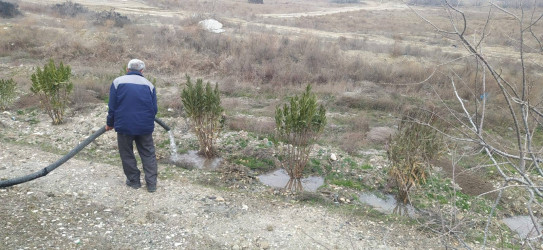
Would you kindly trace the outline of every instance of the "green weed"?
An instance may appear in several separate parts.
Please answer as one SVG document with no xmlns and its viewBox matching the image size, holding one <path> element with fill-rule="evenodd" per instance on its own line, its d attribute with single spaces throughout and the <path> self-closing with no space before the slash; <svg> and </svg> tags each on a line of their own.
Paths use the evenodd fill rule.
<svg viewBox="0 0 543 250">
<path fill-rule="evenodd" d="M 269 170 L 275 168 L 275 164 L 274 164 L 273 160 L 267 159 L 261 159 L 253 157 L 245 156 L 240 156 L 242 157 L 237 157 L 234 159 L 232 159 L 233 162 L 237 164 L 243 165 L 253 170 L 259 170 L 264 171 Z"/>
</svg>

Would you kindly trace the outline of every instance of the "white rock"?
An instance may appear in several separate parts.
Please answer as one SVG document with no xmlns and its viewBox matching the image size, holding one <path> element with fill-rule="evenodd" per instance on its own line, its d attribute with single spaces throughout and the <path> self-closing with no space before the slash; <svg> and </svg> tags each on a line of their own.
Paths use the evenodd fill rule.
<svg viewBox="0 0 543 250">
<path fill-rule="evenodd" d="M 225 30 L 221 28 L 223 27 L 222 23 L 218 22 L 217 20 L 211 19 L 205 19 L 207 20 L 200 21 L 199 24 L 202 28 L 210 32 L 217 33 L 221 33 L 225 31 Z"/>
<path fill-rule="evenodd" d="M 335 154 L 333 152 L 330 156 L 330 160 L 333 161 L 337 161 L 337 158 Z"/>
</svg>

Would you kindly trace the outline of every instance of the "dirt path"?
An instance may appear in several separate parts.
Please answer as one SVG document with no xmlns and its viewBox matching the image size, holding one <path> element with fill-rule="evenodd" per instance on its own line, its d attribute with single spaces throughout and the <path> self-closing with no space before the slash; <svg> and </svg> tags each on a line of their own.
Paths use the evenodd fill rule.
<svg viewBox="0 0 543 250">
<path fill-rule="evenodd" d="M 380 11 L 387 10 L 400 10 L 407 9 L 407 6 L 405 4 L 393 2 L 385 2 L 385 3 L 374 1 L 366 1 L 363 5 L 355 6 L 328 8 L 321 10 L 317 11 L 313 11 L 294 13 L 267 14 L 257 15 L 262 17 L 277 18 L 293 18 L 313 16 L 320 16 L 334 14 L 364 10 Z"/>
</svg>

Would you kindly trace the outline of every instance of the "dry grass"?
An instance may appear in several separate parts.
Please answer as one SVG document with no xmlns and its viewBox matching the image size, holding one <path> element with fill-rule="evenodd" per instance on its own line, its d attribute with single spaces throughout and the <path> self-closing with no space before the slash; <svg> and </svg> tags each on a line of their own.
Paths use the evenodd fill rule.
<svg viewBox="0 0 543 250">
<path fill-rule="evenodd" d="M 259 135 L 270 136 L 274 135 L 275 123 L 272 118 L 265 117 L 255 118 L 257 117 L 236 116 L 231 117 L 227 117 L 226 122 L 228 129 L 236 131 L 245 131 L 252 132 Z"/>
<path fill-rule="evenodd" d="M 337 119 L 336 124 L 341 124 L 340 130 L 339 137 L 335 134 L 329 136 L 332 137 L 327 139 L 330 140 L 340 148 L 346 152 L 350 154 L 357 154 L 357 152 L 368 144 L 368 142 L 366 139 L 366 134 L 370 129 L 370 123 L 367 113 L 362 112 L 358 114 L 345 117 Z"/>
<path fill-rule="evenodd" d="M 186 73 L 219 82 L 221 93 L 233 98 L 246 97 L 250 103 L 263 97 L 281 100 L 309 82 L 324 101 L 335 109 L 350 112 L 371 112 L 395 114 L 407 105 L 437 105 L 436 93 L 447 103 L 455 100 L 450 87 L 450 71 L 443 67 L 425 83 L 417 84 L 427 78 L 437 63 L 460 57 L 462 48 L 453 49 L 451 45 L 457 45 L 453 38 L 437 35 L 413 13 L 407 14 L 405 10 L 375 11 L 359 11 L 301 18 L 261 18 L 260 13 L 290 13 L 338 7 L 326 1 L 286 3 L 282 1 L 267 1 L 262 5 L 249 4 L 244 1 L 212 1 L 206 3 L 194 0 L 182 1 L 146 1 L 154 5 L 184 12 L 185 19 L 161 17 L 133 17 L 134 22 L 119 29 L 112 22 L 96 27 L 84 17 L 66 17 L 50 11 L 50 6 L 21 3 L 20 8 L 28 13 L 43 14 L 38 20 L 34 14 L 20 17 L 7 29 L 0 29 L 0 57 L 5 57 L 12 61 L 35 61 L 38 66 L 45 57 L 61 60 L 72 66 L 78 80 L 73 98 L 75 106 L 82 106 L 86 103 L 104 100 L 107 96 L 111 77 L 117 74 L 127 60 L 136 57 L 144 59 L 148 66 L 148 74 L 174 85 L 182 82 Z M 229 129 L 273 134 L 272 123 L 237 115 L 259 112 L 259 116 L 268 115 L 268 111 L 243 103 L 229 103 Z M 354 117 L 342 123 L 347 124 L 336 138 L 345 138 L 344 149 L 353 153 L 366 142 L 365 133 L 376 123 L 366 118 Z M 458 81 L 458 90 L 463 99 L 474 102 L 480 95 L 473 81 L 481 77 L 476 75 L 469 58 L 453 66 L 454 71 L 465 81 Z M 499 19 L 492 23 L 492 32 L 485 45 L 515 46 L 506 36 L 515 29 L 510 18 L 496 15 Z M 212 16 L 226 24 L 228 32 L 219 35 L 206 32 L 198 28 L 197 21 Z M 257 22 L 308 29 L 316 31 L 297 35 L 287 32 L 280 32 L 265 28 Z M 161 108 L 176 110 L 174 114 L 181 115 L 182 106 L 177 95 L 169 95 L 159 100 Z M 503 67 L 504 76 L 519 77 L 518 61 L 498 60 L 494 61 Z M 450 24 L 438 9 L 421 7 L 428 19 L 440 25 Z M 472 27 L 481 27 L 487 14 L 476 11 L 467 12 Z M 501 103 L 496 86 L 490 82 L 486 89 L 493 97 L 492 101 Z M 346 33 L 335 37 L 320 37 L 318 31 Z M 243 18 L 256 22 L 252 24 L 231 21 L 230 17 Z M 357 96 L 344 96 L 344 91 L 357 91 L 363 94 Z M 527 66 L 533 71 L 542 70 L 536 63 Z M 535 35 L 543 33 L 540 25 L 534 28 Z M 27 93 L 28 84 L 24 83 L 18 88 Z M 531 93 L 542 93 L 535 84 Z M 501 121 L 496 114 L 490 121 Z M 474 34 L 476 29 L 470 29 L 467 34 Z M 368 89 L 368 83 L 377 84 Z M 366 124 L 358 128 L 353 124 Z M 537 82 L 535 75 L 530 81 Z"/>
</svg>

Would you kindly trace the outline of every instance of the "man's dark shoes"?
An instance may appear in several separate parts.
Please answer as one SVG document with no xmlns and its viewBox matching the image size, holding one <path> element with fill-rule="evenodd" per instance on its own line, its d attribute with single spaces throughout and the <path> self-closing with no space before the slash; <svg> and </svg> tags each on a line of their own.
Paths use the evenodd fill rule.
<svg viewBox="0 0 543 250">
<path fill-rule="evenodd" d="M 151 193 L 155 192 L 157 190 L 156 185 L 148 185 L 147 187 L 147 191 Z"/>
<path fill-rule="evenodd" d="M 126 180 L 126 185 L 134 189 L 139 189 L 141 187 L 141 183 L 130 182 L 129 180 Z"/>
</svg>

